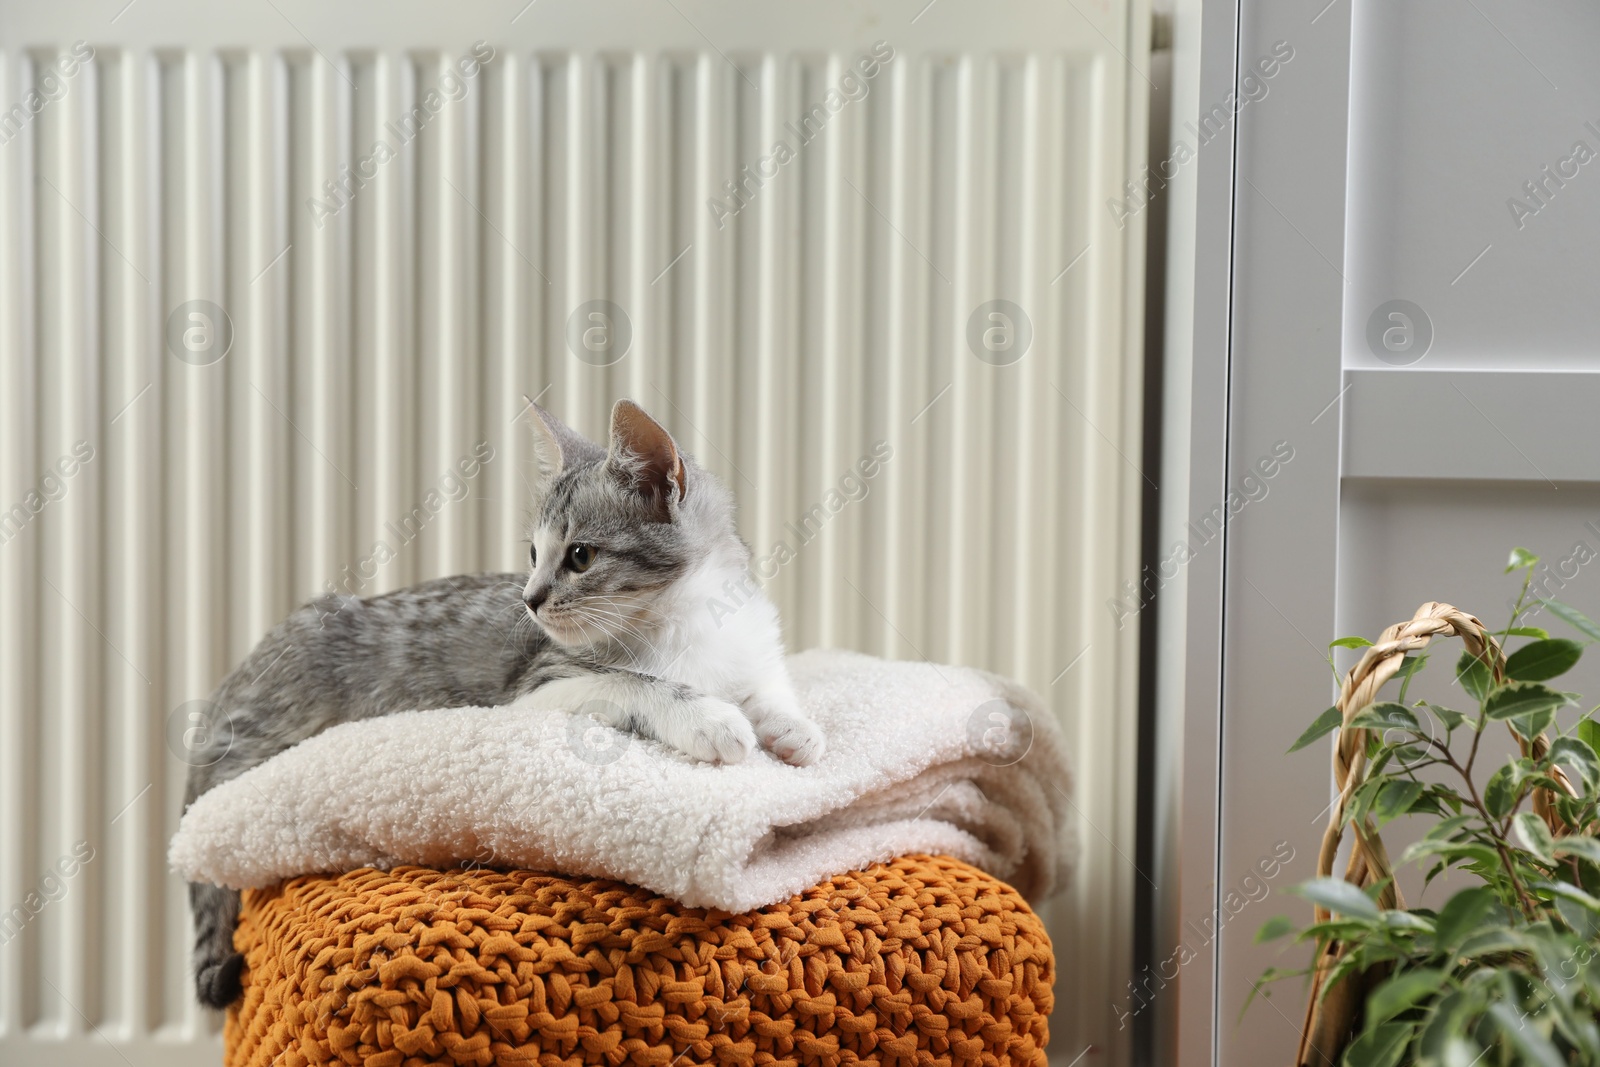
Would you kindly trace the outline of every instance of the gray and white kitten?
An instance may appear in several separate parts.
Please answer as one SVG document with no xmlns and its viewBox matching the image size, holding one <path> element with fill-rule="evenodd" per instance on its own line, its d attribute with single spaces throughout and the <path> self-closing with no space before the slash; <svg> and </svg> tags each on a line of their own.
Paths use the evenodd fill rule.
<svg viewBox="0 0 1600 1067">
<path fill-rule="evenodd" d="M 595 445 L 534 404 L 542 464 L 532 527 L 530 574 L 483 574 L 440 579 L 372 598 L 328 595 L 300 608 L 270 632 L 209 698 L 217 713 L 209 742 L 192 756 L 184 806 L 210 789 L 332 725 L 418 708 L 509 705 L 582 711 L 706 761 L 739 762 L 759 743 L 790 764 L 813 764 L 825 750 L 822 732 L 800 709 L 787 673 L 777 611 L 763 595 L 743 600 L 736 619 L 716 619 L 708 607 L 730 581 L 748 587 L 749 550 L 736 533 L 731 495 L 636 404 L 621 399 L 612 410 L 609 450 Z M 240 994 L 243 960 L 231 943 L 240 900 L 237 891 L 192 882 L 190 892 L 196 935 L 193 963 L 200 1002 L 224 1008 Z"/>
</svg>

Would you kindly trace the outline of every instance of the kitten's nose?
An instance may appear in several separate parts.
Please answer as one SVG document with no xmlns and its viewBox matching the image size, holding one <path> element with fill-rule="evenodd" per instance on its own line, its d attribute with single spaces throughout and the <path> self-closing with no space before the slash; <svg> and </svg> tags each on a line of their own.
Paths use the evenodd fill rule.
<svg viewBox="0 0 1600 1067">
<path fill-rule="evenodd" d="M 539 607 L 548 599 L 549 593 L 549 588 L 541 588 L 529 593 L 524 594 L 523 599 L 529 610 L 536 613 Z"/>
</svg>

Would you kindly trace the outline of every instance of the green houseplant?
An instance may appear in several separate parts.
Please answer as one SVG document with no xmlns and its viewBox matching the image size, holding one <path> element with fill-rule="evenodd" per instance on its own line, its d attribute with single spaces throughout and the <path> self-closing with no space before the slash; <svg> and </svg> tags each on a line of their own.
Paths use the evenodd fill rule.
<svg viewBox="0 0 1600 1067">
<path fill-rule="evenodd" d="M 1517 548 L 1505 569 L 1524 577 L 1507 626 L 1497 632 L 1447 604 L 1425 604 L 1411 621 L 1388 628 L 1377 642 L 1345 637 L 1333 645 L 1362 649 L 1361 659 L 1342 679 L 1339 703 L 1322 713 L 1289 751 L 1299 750 L 1339 729 L 1333 761 L 1337 788 L 1315 878 L 1292 890 L 1313 903 L 1313 923 L 1301 926 L 1282 916 L 1266 923 L 1257 940 L 1293 935 L 1316 948 L 1309 968 L 1268 971 L 1256 986 L 1290 976 L 1308 976 L 1311 990 L 1297 1063 L 1304 1065 L 1486 1067 L 1509 1064 L 1600 1065 L 1600 829 L 1600 723 L 1586 713 L 1569 732 L 1559 732 L 1556 712 L 1581 700 L 1554 683 L 1578 662 L 1586 644 L 1600 641 L 1600 626 L 1569 605 L 1528 596 L 1537 556 Z M 1405 906 L 1380 830 L 1403 814 L 1422 818 L 1428 829 L 1396 862 L 1421 868 L 1425 886 L 1448 871 L 1451 894 L 1434 908 Z M 1466 648 L 1454 665 L 1464 710 L 1406 697 L 1435 636 L 1458 636 Z M 1493 767 L 1483 736 L 1500 722 L 1509 727 L 1518 751 Z M 1553 636 L 1525 618 L 1539 604 L 1580 638 Z M 1399 691 L 1393 700 L 1379 699 L 1379 689 L 1397 679 Z M 1520 645 L 1507 656 L 1501 646 L 1512 639 Z"/>
</svg>

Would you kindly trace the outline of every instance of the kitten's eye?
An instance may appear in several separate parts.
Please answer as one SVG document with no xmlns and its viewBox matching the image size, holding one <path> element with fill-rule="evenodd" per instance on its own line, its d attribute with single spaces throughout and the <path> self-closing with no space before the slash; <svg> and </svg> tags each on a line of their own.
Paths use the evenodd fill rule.
<svg viewBox="0 0 1600 1067">
<path fill-rule="evenodd" d="M 577 543 L 570 546 L 567 553 L 567 564 L 573 571 L 580 572 L 586 571 L 592 564 L 597 554 L 596 550 L 591 545 Z"/>
<path fill-rule="evenodd" d="M 537 551 L 536 546 L 530 544 L 530 551 L 529 556 L 530 568 L 537 568 Z"/>
</svg>

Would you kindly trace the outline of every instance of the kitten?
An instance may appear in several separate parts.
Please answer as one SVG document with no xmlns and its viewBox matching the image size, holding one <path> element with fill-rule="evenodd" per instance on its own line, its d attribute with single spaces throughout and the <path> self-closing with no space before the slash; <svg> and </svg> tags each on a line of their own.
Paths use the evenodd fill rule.
<svg viewBox="0 0 1600 1067">
<path fill-rule="evenodd" d="M 744 760 L 758 743 L 792 765 L 809 765 L 825 751 L 823 733 L 801 712 L 788 677 L 776 608 L 763 595 L 749 597 L 733 619 L 714 617 L 709 607 L 729 581 L 747 587 L 750 552 L 736 532 L 731 494 L 637 405 L 621 399 L 612 410 L 609 451 L 589 441 L 534 404 L 541 467 L 532 528 L 529 575 L 485 574 L 440 579 L 372 598 L 327 595 L 301 608 L 272 630 L 210 697 L 219 715 L 210 745 L 193 755 L 184 804 L 332 724 L 420 708 L 510 705 L 584 711 L 618 728 L 661 740 L 697 760 L 732 763 Z M 221 1009 L 240 995 L 243 959 L 231 946 L 240 898 L 233 890 L 197 883 L 189 885 L 196 933 L 193 963 L 200 1002 Z"/>
</svg>

